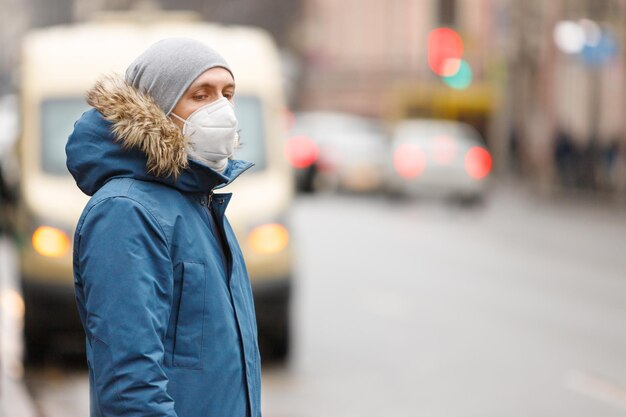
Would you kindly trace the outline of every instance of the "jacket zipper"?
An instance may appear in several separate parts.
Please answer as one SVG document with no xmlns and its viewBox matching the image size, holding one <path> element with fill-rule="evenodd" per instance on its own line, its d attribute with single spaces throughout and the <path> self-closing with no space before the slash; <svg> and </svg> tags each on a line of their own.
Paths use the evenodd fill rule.
<svg viewBox="0 0 626 417">
<path fill-rule="evenodd" d="M 217 241 L 217 245 L 220 250 L 221 258 L 223 265 L 224 272 L 228 282 L 229 278 L 229 271 L 227 257 L 225 251 L 224 243 L 211 207 L 211 203 L 213 198 L 213 191 L 210 191 L 207 196 L 206 205 L 206 209 L 205 214 L 207 216 L 210 226 L 211 231 L 213 235 Z M 205 204 L 201 204 L 204 208 Z"/>
<path fill-rule="evenodd" d="M 223 224 L 220 226 L 217 221 L 215 213 L 213 211 L 214 217 L 214 223 L 218 231 L 218 237 L 221 241 L 222 253 L 224 256 L 224 260 L 226 267 L 226 274 L 229 282 L 232 272 L 233 262 L 232 253 L 228 242 Z M 223 200 L 219 200 L 220 204 L 223 204 Z"/>
<path fill-rule="evenodd" d="M 218 244 L 224 265 L 224 269 L 226 276 L 231 305 L 235 313 L 237 325 L 237 330 L 240 341 L 242 368 L 244 372 L 243 376 L 246 381 L 246 390 L 248 407 L 252 408 L 252 402 L 249 391 L 250 379 L 248 365 L 246 358 L 246 348 L 244 344 L 244 340 L 239 321 L 236 304 L 232 292 L 230 284 L 230 279 L 232 272 L 234 260 L 226 236 L 224 228 L 218 226 L 211 205 L 213 194 L 212 189 L 207 196 L 207 211 L 205 212 L 209 218 L 209 221 L 214 235 L 218 240 Z M 224 202 L 220 199 L 220 204 Z M 225 254 L 227 249 L 228 255 Z"/>
</svg>

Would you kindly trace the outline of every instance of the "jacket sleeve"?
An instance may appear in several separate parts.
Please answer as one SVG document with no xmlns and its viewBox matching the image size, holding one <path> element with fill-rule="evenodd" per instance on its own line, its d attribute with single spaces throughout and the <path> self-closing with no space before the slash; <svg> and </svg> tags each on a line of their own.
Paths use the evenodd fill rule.
<svg viewBox="0 0 626 417">
<path fill-rule="evenodd" d="M 160 417 L 176 417 L 173 400 L 166 391 L 168 380 L 163 368 L 164 340 L 170 313 L 173 287 L 173 269 L 166 238 L 159 224 L 149 211 L 139 203 L 127 197 L 112 197 L 97 203 L 86 215 L 80 229 L 80 240 L 78 246 L 79 267 L 83 287 L 86 316 L 86 332 L 90 343 L 95 392 L 103 417 L 123 416 Z"/>
</svg>

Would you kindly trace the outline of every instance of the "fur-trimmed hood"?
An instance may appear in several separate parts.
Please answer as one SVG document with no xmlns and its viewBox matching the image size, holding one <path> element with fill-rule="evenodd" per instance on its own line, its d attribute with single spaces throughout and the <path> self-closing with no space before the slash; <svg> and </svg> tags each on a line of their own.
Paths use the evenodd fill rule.
<svg viewBox="0 0 626 417">
<path fill-rule="evenodd" d="M 87 94 L 87 101 L 94 109 L 84 113 L 76 123 L 66 145 L 67 167 L 83 192 L 91 196 L 110 179 L 116 177 L 125 177 L 162 182 L 185 191 L 206 191 L 226 184 L 252 165 L 246 161 L 230 160 L 227 169 L 221 174 L 198 162 L 188 159 L 186 147 L 187 141 L 180 129 L 157 105 L 150 96 L 135 89 L 118 76 L 107 76 L 99 80 Z"/>
<path fill-rule="evenodd" d="M 125 82 L 121 77 L 107 76 L 97 81 L 94 87 L 87 92 L 87 103 L 100 112 L 112 125 L 112 130 L 116 141 L 120 142 L 124 149 L 136 148 L 142 151 L 147 157 L 147 171 L 159 177 L 179 176 L 181 170 L 188 167 L 186 148 L 187 139 L 183 135 L 180 128 L 170 119 L 166 115 L 149 95 L 139 91 Z"/>
</svg>

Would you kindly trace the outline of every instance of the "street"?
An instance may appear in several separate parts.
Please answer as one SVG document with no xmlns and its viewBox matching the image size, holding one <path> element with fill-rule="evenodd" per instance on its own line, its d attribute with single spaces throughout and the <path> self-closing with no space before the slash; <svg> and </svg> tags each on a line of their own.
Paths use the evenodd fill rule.
<svg viewBox="0 0 626 417">
<path fill-rule="evenodd" d="M 626 214 L 622 210 L 569 199 L 540 200 L 519 187 L 498 186 L 483 207 L 460 207 L 437 201 L 392 201 L 383 197 L 322 195 L 298 197 L 290 220 L 298 256 L 293 308 L 294 320 L 294 344 L 290 364 L 265 367 L 263 378 L 263 408 L 265 417 L 415 417 L 473 416 L 514 417 L 605 417 L 626 415 L 626 255 Z M 44 369 L 28 369 L 25 377 L 42 417 L 83 417 L 88 415 L 88 381 L 83 367 L 51 364 Z"/>
</svg>

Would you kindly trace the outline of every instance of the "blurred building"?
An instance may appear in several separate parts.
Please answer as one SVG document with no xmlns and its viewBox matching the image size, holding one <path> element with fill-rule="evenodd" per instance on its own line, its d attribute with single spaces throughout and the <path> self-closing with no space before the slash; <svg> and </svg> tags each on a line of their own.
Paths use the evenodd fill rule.
<svg viewBox="0 0 626 417">
<path fill-rule="evenodd" d="M 369 114 L 383 114 L 386 103 L 382 99 L 392 86 L 399 83 L 432 82 L 438 81 L 427 65 L 427 38 L 430 31 L 438 27 L 452 27 L 460 33 L 464 42 L 464 58 L 471 63 L 475 81 L 479 84 L 485 79 L 493 63 L 497 58 L 490 47 L 497 43 L 498 18 L 494 0 L 395 0 L 391 1 L 373 0 L 306 0 L 304 9 L 303 42 L 304 59 L 310 70 L 305 88 L 307 93 L 302 94 L 304 107 L 327 107 L 346 108 Z"/>
<path fill-rule="evenodd" d="M 547 189 L 555 185 L 595 188 L 614 188 L 626 182 L 626 118 L 626 77 L 623 45 L 626 38 L 626 0 L 560 0 L 547 2 L 540 0 L 305 0 L 304 19 L 300 34 L 303 60 L 308 71 L 300 96 L 300 107 L 344 110 L 384 117 L 391 121 L 408 117 L 454 118 L 472 123 L 485 136 L 501 172 L 515 166 L 518 173 Z M 463 39 L 463 57 L 471 69 L 472 81 L 462 88 L 450 88 L 429 67 L 428 42 L 430 31 L 443 27 L 454 28 Z M 564 22 L 572 23 L 590 36 L 576 53 L 565 51 L 559 45 L 558 25 Z M 606 34 L 613 45 L 604 44 Z"/>
<path fill-rule="evenodd" d="M 624 192 L 626 177 L 626 99 L 626 69 L 624 63 L 624 47 L 626 36 L 626 0 L 562 0 L 550 2 L 533 0 L 511 2 L 511 53 L 508 60 L 507 82 L 504 86 L 508 101 L 507 120 L 513 140 L 507 154 L 519 160 L 522 173 L 547 190 L 557 186 L 569 188 Z"/>
<path fill-rule="evenodd" d="M 283 46 L 288 43 L 289 37 L 295 23 L 299 19 L 301 0 L 295 0 L 92 0 L 88 1 L 82 0 L 74 0 L 74 15 L 77 20 L 85 20 L 92 14 L 100 10 L 126 10 L 139 7 L 147 8 L 156 7 L 168 10 L 187 10 L 197 12 L 203 20 L 228 24 L 234 24 L 258 26 L 265 29 L 271 33 L 279 45 Z M 48 0 L 37 0 L 44 3 Z"/>
<path fill-rule="evenodd" d="M 626 42 L 626 0 L 201 0 L 0 0 L 0 38 L 4 46 L 0 51 L 0 94 L 13 91 L 16 86 L 20 38 L 28 28 L 84 21 L 100 10 L 123 10 L 139 7 L 195 10 L 204 20 L 261 26 L 273 34 L 284 51 L 295 50 L 299 59 L 288 53 L 284 54 L 290 87 L 296 86 L 294 108 L 341 110 L 382 117 L 389 121 L 412 117 L 450 118 L 470 122 L 482 133 L 494 156 L 494 161 L 500 172 L 512 170 L 546 189 L 558 186 L 616 191 L 626 195 L 626 72 L 624 46 Z M 435 28 L 453 28 L 462 38 L 462 57 L 469 69 L 469 79 L 462 88 L 452 87 L 429 67 L 429 36 Z"/>
<path fill-rule="evenodd" d="M 281 47 L 288 47 L 292 33 L 301 13 L 301 0 L 0 0 L 0 39 L 4 47 L 0 50 L 0 95 L 14 90 L 17 83 L 16 69 L 19 64 L 19 48 L 22 36 L 28 29 L 79 22 L 91 19 L 94 14 L 103 11 L 117 11 L 133 9 L 162 8 L 168 10 L 184 10 L 195 11 L 203 20 L 231 24 L 253 25 L 269 30 Z"/>
</svg>

